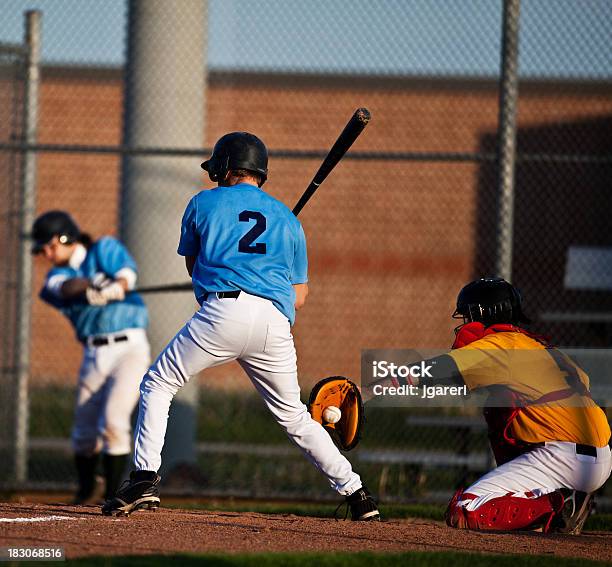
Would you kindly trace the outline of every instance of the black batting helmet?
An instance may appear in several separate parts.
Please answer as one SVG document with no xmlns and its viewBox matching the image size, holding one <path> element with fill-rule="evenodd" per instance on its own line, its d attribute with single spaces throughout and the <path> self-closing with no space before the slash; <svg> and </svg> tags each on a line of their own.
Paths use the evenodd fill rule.
<svg viewBox="0 0 612 567">
<path fill-rule="evenodd" d="M 483 277 L 464 286 L 458 295 L 456 310 L 453 314 L 453 318 L 463 318 L 465 322 L 479 321 L 486 325 L 497 323 L 530 323 L 529 319 L 525 316 L 522 310 L 522 297 L 520 291 L 502 278 L 496 277 Z"/>
<path fill-rule="evenodd" d="M 268 153 L 265 144 L 255 135 L 245 132 L 232 132 L 221 137 L 214 146 L 212 156 L 200 165 L 207 172 L 211 180 L 217 182 L 223 179 L 228 171 L 242 169 L 254 172 L 260 176 L 261 180 L 260 186 L 267 180 Z"/>
<path fill-rule="evenodd" d="M 33 254 L 39 253 L 42 249 L 54 236 L 58 236 L 61 244 L 69 244 L 74 242 L 80 237 L 80 231 L 78 226 L 72 218 L 67 212 L 58 210 L 53 210 L 40 215 L 35 221 L 32 228 L 32 235 L 33 244 L 31 250 Z"/>
</svg>

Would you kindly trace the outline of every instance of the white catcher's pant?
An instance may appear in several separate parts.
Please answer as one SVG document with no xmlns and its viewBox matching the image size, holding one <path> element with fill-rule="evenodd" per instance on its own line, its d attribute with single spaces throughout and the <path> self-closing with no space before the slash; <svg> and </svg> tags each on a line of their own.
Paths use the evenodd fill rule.
<svg viewBox="0 0 612 567">
<path fill-rule="evenodd" d="M 546 442 L 544 447 L 539 447 L 516 458 L 492 470 L 466 489 L 461 502 L 467 510 L 473 511 L 489 500 L 511 494 L 516 497 L 536 498 L 562 488 L 567 488 L 589 493 L 593 492 L 602 486 L 610 476 L 612 467 L 611 451 L 609 447 L 597 448 L 597 457 L 576 453 L 576 444 L 567 442 Z"/>
<path fill-rule="evenodd" d="M 360 478 L 353 470 L 350 463 L 339 451 L 321 425 L 314 421 L 300 399 L 300 390 L 297 378 L 297 360 L 289 323 L 285 316 L 268 300 L 242 292 L 238 298 L 219 299 L 212 293 L 209 298 L 164 349 L 142 380 L 138 421 L 135 439 L 134 464 L 138 470 L 157 471 L 161 464 L 161 455 L 171 400 L 181 386 L 202 370 L 237 359 L 249 377 L 275 419 L 286 431 L 290 439 L 302 450 L 304 454 L 329 480 L 331 486 L 341 494 L 349 495 L 362 486 Z"/>
<path fill-rule="evenodd" d="M 110 455 L 122 455 L 130 453 L 132 444 L 131 431 L 131 414 L 138 401 L 140 379 L 150 363 L 150 348 L 144 329 L 128 329 L 113 334 L 128 336 L 128 340 L 101 346 L 85 346 L 83 359 L 79 374 L 75 412 L 72 436 L 73 448 L 76 454 L 91 455 L 100 451 Z"/>
</svg>

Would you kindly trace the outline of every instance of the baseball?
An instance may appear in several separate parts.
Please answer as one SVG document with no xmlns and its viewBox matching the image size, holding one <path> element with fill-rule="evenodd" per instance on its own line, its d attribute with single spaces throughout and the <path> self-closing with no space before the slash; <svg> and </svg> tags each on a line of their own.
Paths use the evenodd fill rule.
<svg viewBox="0 0 612 567">
<path fill-rule="evenodd" d="M 340 419 L 342 414 L 340 409 L 335 406 L 329 406 L 324 409 L 322 414 L 323 420 L 327 423 L 333 424 L 337 423 Z"/>
</svg>

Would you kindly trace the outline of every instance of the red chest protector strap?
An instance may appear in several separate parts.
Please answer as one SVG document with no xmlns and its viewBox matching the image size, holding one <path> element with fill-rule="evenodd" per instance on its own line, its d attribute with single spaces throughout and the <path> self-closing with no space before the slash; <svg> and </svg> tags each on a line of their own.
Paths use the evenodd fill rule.
<svg viewBox="0 0 612 567">
<path fill-rule="evenodd" d="M 502 332 L 516 332 L 524 334 L 548 347 L 549 340 L 545 337 L 531 333 L 517 326 L 510 324 L 502 323 L 491 325 L 487 327 L 481 322 L 471 322 L 461 326 L 456 337 L 451 349 L 463 348 L 471 343 L 490 335 Z"/>
</svg>

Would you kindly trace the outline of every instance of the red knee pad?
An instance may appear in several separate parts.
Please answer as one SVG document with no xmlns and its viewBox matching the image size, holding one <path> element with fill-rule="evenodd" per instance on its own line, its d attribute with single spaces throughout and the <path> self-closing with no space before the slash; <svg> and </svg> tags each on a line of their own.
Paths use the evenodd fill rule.
<svg viewBox="0 0 612 567">
<path fill-rule="evenodd" d="M 465 509 L 463 505 L 459 505 L 459 502 L 475 498 L 477 496 L 464 492 L 464 489 L 458 489 L 454 494 L 450 502 L 449 503 L 444 515 L 447 526 L 463 529 L 469 529 L 468 521 Z"/>
<path fill-rule="evenodd" d="M 510 531 L 514 530 L 542 528 L 542 532 L 547 532 L 553 517 L 563 508 L 564 499 L 562 494 L 558 491 L 536 498 L 519 498 L 510 494 L 502 497 L 495 498 L 483 504 L 473 511 L 469 511 L 458 502 L 471 499 L 476 496 L 458 490 L 449 504 L 446 515 L 446 524 L 452 527 L 477 530 Z"/>
</svg>

